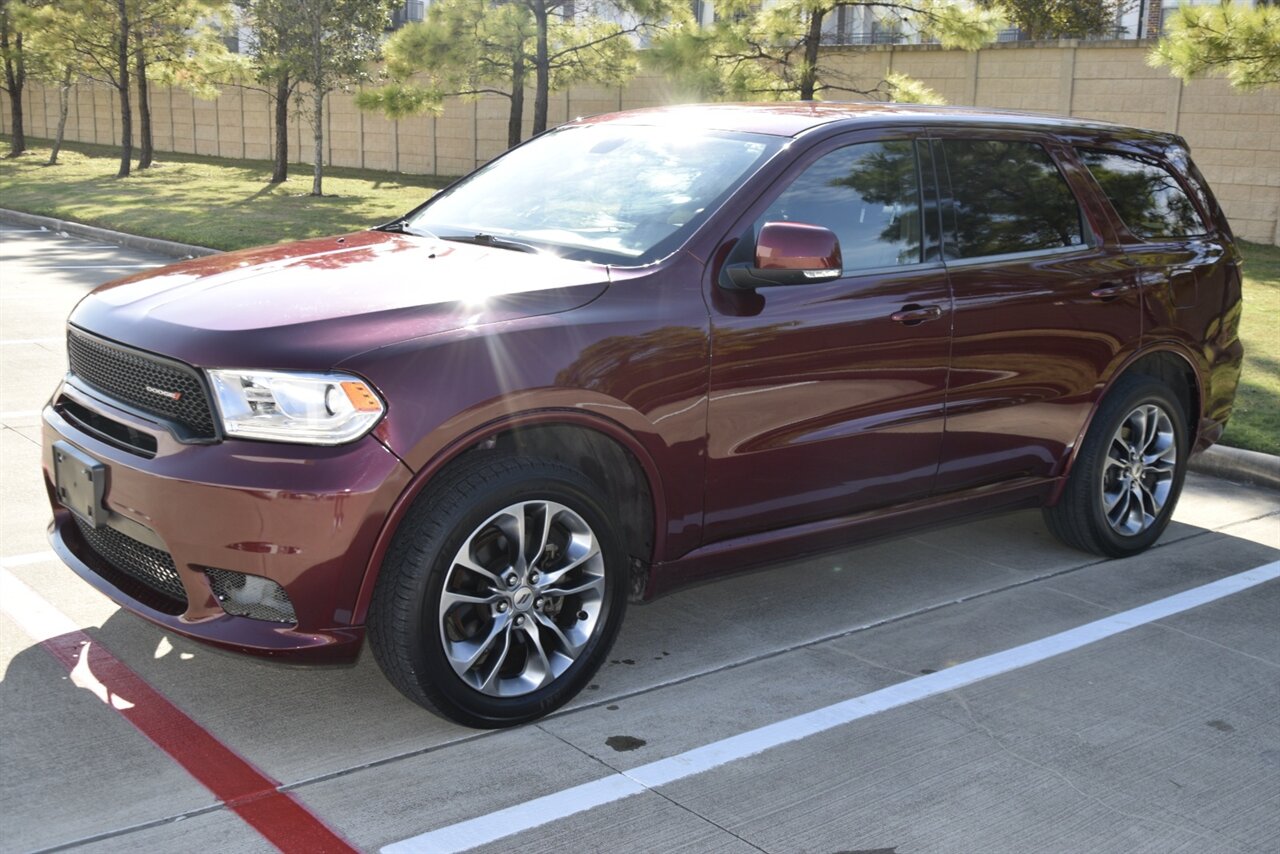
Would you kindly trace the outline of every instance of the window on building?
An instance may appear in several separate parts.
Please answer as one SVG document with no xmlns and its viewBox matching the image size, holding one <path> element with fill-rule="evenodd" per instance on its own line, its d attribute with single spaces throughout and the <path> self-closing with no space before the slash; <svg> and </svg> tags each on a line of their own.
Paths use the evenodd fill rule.
<svg viewBox="0 0 1280 854">
<path fill-rule="evenodd" d="M 408 0 L 392 10 L 391 29 L 398 29 L 409 23 L 420 22 L 425 20 L 426 0 Z"/>
<path fill-rule="evenodd" d="M 765 222 L 788 221 L 824 226 L 834 232 L 839 239 L 846 272 L 919 263 L 921 259 L 921 204 L 914 148 L 910 141 L 888 141 L 847 146 L 829 153 L 808 167 L 778 198 L 756 224 L 756 233 Z"/>
<path fill-rule="evenodd" d="M 1157 161 L 1136 155 L 1094 150 L 1080 150 L 1079 154 L 1107 196 L 1119 217 L 1132 234 L 1145 239 L 1203 234 L 1206 230 L 1192 202 L 1172 174 Z"/>
<path fill-rule="evenodd" d="M 1044 250 L 1084 244 L 1081 213 L 1075 197 L 1047 151 L 1036 143 L 1012 140 L 947 139 L 941 142 L 952 193 L 952 244 L 948 248 L 948 257 L 967 258 Z"/>
</svg>

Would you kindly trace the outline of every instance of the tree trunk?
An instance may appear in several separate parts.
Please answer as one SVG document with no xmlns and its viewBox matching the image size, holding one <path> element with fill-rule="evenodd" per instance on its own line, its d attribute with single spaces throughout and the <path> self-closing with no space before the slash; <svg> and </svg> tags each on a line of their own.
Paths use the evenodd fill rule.
<svg viewBox="0 0 1280 854">
<path fill-rule="evenodd" d="M 323 128 L 323 104 L 325 93 L 320 87 L 315 87 L 313 96 L 314 100 L 313 116 L 314 155 L 312 196 L 322 196 L 323 150 L 324 135 Z"/>
<path fill-rule="evenodd" d="M 288 73 L 284 72 L 276 79 L 275 112 L 275 130 L 276 134 L 273 172 L 270 184 L 281 183 L 287 180 L 289 148 L 288 143 L 288 104 L 291 93 L 291 87 Z"/>
<path fill-rule="evenodd" d="M 135 31 L 135 67 L 138 91 L 138 105 L 140 125 L 140 145 L 138 169 L 146 169 L 151 167 L 153 158 L 153 144 L 148 84 L 146 73 L 147 65 L 140 34 Z"/>
<path fill-rule="evenodd" d="M 514 147 L 519 144 L 522 136 L 523 118 L 525 70 L 524 55 L 521 51 L 514 56 L 512 68 L 512 79 L 511 100 L 508 127 L 508 148 Z"/>
<path fill-rule="evenodd" d="M 805 40 L 804 58 L 799 81 L 799 99 L 803 101 L 813 101 L 815 95 L 817 80 L 817 68 L 824 13 L 819 11 L 810 11 L 809 25 Z"/>
<path fill-rule="evenodd" d="M 46 165 L 50 166 L 57 165 L 61 147 L 64 139 L 65 129 L 70 107 L 69 98 L 71 89 L 72 73 L 70 67 L 64 69 L 64 74 L 59 86 L 59 118 L 55 137 L 51 153 Z"/>
<path fill-rule="evenodd" d="M 11 142 L 8 157 L 18 157 L 26 151 L 24 116 L 23 107 L 23 95 L 25 84 L 25 63 L 21 54 L 23 38 L 21 32 L 15 32 L 12 42 L 17 61 L 6 57 L 5 66 L 6 87 L 10 97 L 11 109 Z M 0 31 L 7 57 L 11 56 L 8 51 L 10 44 L 10 31 L 7 19 Z"/>
<path fill-rule="evenodd" d="M 544 132 L 547 128 L 549 93 L 549 83 L 548 14 L 544 0 L 536 0 L 532 6 L 537 30 L 535 64 L 535 96 L 532 134 L 536 135 Z"/>
<path fill-rule="evenodd" d="M 116 0 L 117 24 L 117 78 L 116 83 L 120 101 L 121 131 L 121 159 L 117 177 L 128 177 L 131 171 L 132 149 L 132 110 L 131 106 L 129 54 L 130 24 L 126 0 Z"/>
</svg>

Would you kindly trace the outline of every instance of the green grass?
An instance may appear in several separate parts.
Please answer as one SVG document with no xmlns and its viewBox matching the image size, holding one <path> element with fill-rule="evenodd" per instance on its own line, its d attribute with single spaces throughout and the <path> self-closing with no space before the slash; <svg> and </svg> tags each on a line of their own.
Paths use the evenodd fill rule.
<svg viewBox="0 0 1280 854">
<path fill-rule="evenodd" d="M 0 159 L 0 207 L 74 220 L 122 231 L 225 250 L 362 229 L 388 220 L 416 206 L 451 179 L 338 168 L 325 169 L 325 197 L 310 197 L 311 176 L 309 166 L 293 165 L 288 183 L 269 186 L 270 164 L 263 161 L 245 161 L 164 153 L 154 168 L 122 180 L 115 177 L 119 156 L 114 148 L 73 143 L 65 146 L 59 167 L 43 167 L 48 151 L 46 141 L 30 140 L 35 149 L 17 160 Z M 1245 307 L 1240 333 L 1247 351 L 1234 413 L 1222 443 L 1280 455 L 1280 248 L 1241 242 L 1245 260 Z"/>
<path fill-rule="evenodd" d="M 1244 367 L 1232 417 L 1222 440 L 1223 444 L 1272 454 L 1280 454 L 1280 248 L 1241 242 L 1240 247 L 1244 256 L 1244 306 L 1240 333 L 1245 349 Z"/>
<path fill-rule="evenodd" d="M 291 164 L 288 182 L 270 185 L 271 163 L 264 161 L 249 161 L 159 153 L 155 167 L 118 180 L 118 149 L 70 142 L 62 149 L 59 166 L 47 167 L 49 141 L 28 139 L 30 151 L 18 159 L 0 159 L 0 207 L 71 220 L 130 233 L 220 249 L 230 249 L 359 230 L 384 222 L 415 207 L 452 179 L 330 167 L 325 169 L 322 197 L 311 197 L 311 166 Z"/>
</svg>

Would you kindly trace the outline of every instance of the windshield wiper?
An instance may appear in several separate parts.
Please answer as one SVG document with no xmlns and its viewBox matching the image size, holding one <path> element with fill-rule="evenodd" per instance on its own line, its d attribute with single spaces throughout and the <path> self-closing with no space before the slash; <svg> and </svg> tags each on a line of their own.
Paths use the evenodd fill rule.
<svg viewBox="0 0 1280 854">
<path fill-rule="evenodd" d="M 436 239 L 440 239 L 435 234 L 425 229 L 418 228 L 411 225 L 407 219 L 400 219 L 400 220 L 377 227 L 377 230 L 389 232 L 404 233 Z"/>
<path fill-rule="evenodd" d="M 446 236 L 441 239 L 460 242 L 531 253 L 539 253 L 543 251 L 540 247 L 529 243 L 484 233 L 478 233 L 471 235 Z"/>
</svg>

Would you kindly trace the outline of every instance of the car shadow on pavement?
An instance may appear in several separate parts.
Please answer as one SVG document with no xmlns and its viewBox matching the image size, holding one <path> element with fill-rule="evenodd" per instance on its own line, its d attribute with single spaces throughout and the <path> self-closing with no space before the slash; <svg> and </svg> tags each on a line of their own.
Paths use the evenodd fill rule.
<svg viewBox="0 0 1280 854">
<path fill-rule="evenodd" d="M 573 709 L 600 705 L 777 655 L 781 651 L 835 639 L 847 647 L 863 629 L 871 643 L 878 629 L 909 638 L 912 619 L 933 619 L 953 608 L 1035 585 L 1115 611 L 1134 607 L 1280 558 L 1280 551 L 1254 540 L 1183 524 L 1174 540 L 1128 561 L 1100 562 L 1059 548 L 1018 513 L 926 534 L 858 547 L 684 590 L 631 610 L 618 643 L 591 687 L 559 715 L 558 729 L 572 724 Z M 162 630 L 120 609 L 99 626 L 84 632 L 221 741 L 275 780 L 297 784 L 487 736 L 445 721 L 404 699 L 384 678 L 367 650 L 353 666 L 300 667 L 218 651 Z M 158 752 L 138 749 L 146 742 L 93 692 L 75 686 L 63 667 L 36 643 L 14 656 L 0 684 L 6 813 L 22 828 L 12 839 L 24 848 L 49 846 L 78 837 L 57 817 L 71 810 L 101 830 L 116 826 L 114 799 L 101 797 L 103 785 L 136 792 L 141 809 L 155 777 L 195 784 Z M 983 639 L 961 631 L 954 642 L 931 637 L 932 655 L 951 664 L 1021 641 L 1006 628 Z M 995 542 L 1002 532 L 1007 553 L 1024 557 L 1040 549 L 1043 573 L 1009 568 L 965 554 L 975 542 Z M 1062 628 L 1031 615 L 1010 621 L 1031 640 Z M 160 799 L 145 820 L 170 816 Z"/>
</svg>

